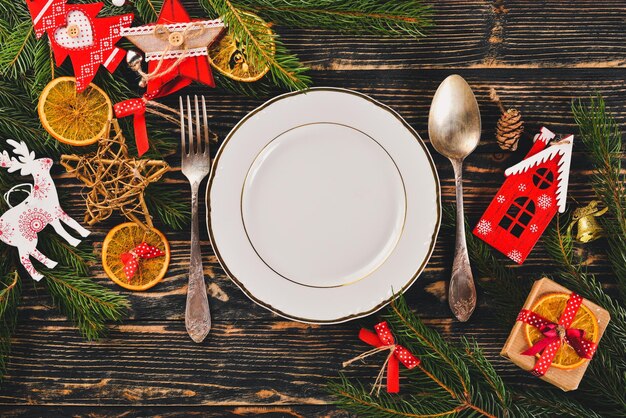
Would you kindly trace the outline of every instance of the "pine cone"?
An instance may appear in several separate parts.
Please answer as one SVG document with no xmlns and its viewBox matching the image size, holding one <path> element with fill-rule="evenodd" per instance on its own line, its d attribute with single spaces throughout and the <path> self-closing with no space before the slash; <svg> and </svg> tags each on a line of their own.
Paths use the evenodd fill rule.
<svg viewBox="0 0 626 418">
<path fill-rule="evenodd" d="M 496 139 L 501 149 L 506 150 L 515 151 L 517 148 L 519 140 L 524 130 L 523 122 L 521 114 L 518 110 L 513 108 L 509 109 L 505 109 L 494 88 L 490 88 L 490 99 L 497 104 L 502 114 L 497 123 L 496 130 Z"/>
<path fill-rule="evenodd" d="M 503 113 L 497 123 L 496 132 L 496 139 L 501 149 L 506 150 L 515 151 L 517 148 L 519 140 L 524 130 L 523 119 L 522 121 L 521 113 L 516 109 L 509 109 Z"/>
</svg>

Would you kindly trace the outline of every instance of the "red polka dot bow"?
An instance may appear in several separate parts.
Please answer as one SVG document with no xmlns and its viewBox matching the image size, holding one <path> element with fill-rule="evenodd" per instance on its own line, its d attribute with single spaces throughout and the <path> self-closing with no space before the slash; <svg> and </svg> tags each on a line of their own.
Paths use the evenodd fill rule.
<svg viewBox="0 0 626 418">
<path fill-rule="evenodd" d="M 128 280 L 133 278 L 139 266 L 139 259 L 149 259 L 165 255 L 165 253 L 159 249 L 144 242 L 143 242 L 130 251 L 121 255 L 121 260 L 124 265 L 124 272 Z"/>
<path fill-rule="evenodd" d="M 146 94 L 141 98 L 135 98 L 126 100 L 118 103 L 113 106 L 116 117 L 120 118 L 133 115 L 133 120 L 135 139 L 139 156 L 142 156 L 149 148 L 149 144 L 145 117 L 148 102 L 157 97 L 158 97 L 158 91 L 157 94 Z"/>
<path fill-rule="evenodd" d="M 537 376 L 543 376 L 550 367 L 555 356 L 558 350 L 564 342 L 572 347 L 581 358 L 591 359 L 596 351 L 597 344 L 584 338 L 585 330 L 570 328 L 574 318 L 583 300 L 581 296 L 575 293 L 572 293 L 560 318 L 558 323 L 554 323 L 541 316 L 527 309 L 522 309 L 516 320 L 530 325 L 540 330 L 544 337 L 521 354 L 533 356 L 541 352 L 541 354 L 531 373 Z"/>
<path fill-rule="evenodd" d="M 401 363 L 409 369 L 412 369 L 420 364 L 420 360 L 404 347 L 396 343 L 393 335 L 390 330 L 386 321 L 384 321 L 374 326 L 376 333 L 370 331 L 362 328 L 358 337 L 364 342 L 376 348 L 364 353 L 351 360 L 344 363 L 345 366 L 357 360 L 362 359 L 378 352 L 389 350 L 389 354 L 377 378 L 373 389 L 378 387 L 380 390 L 380 384 L 386 365 L 387 373 L 387 393 L 399 393 L 399 364 Z"/>
</svg>

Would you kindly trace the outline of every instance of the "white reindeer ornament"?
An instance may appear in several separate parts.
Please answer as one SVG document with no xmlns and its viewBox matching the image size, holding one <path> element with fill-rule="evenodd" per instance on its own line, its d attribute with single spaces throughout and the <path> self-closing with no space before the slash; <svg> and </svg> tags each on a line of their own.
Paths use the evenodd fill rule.
<svg viewBox="0 0 626 418">
<path fill-rule="evenodd" d="M 61 222 L 66 224 L 85 238 L 91 233 L 64 212 L 59 203 L 57 191 L 50 174 L 53 161 L 49 158 L 35 159 L 35 153 L 29 150 L 24 142 L 18 142 L 10 139 L 6 142 L 13 147 L 13 152 L 18 158 L 10 157 L 6 150 L 0 154 L 0 167 L 7 168 L 9 173 L 20 170 L 20 176 L 32 175 L 35 184 L 26 183 L 16 185 L 3 196 L 10 208 L 0 218 L 0 240 L 9 245 L 17 247 L 21 263 L 34 280 L 38 281 L 42 279 L 43 275 L 35 269 L 31 261 L 31 256 L 49 268 L 53 268 L 58 264 L 43 254 L 36 248 L 38 241 L 38 233 L 50 224 L 58 234 L 74 247 L 79 244 L 80 240 L 72 236 L 66 231 Z M 25 191 L 24 187 L 29 188 L 29 196 L 13 208 L 10 203 L 9 199 L 11 192 L 20 190 Z"/>
</svg>

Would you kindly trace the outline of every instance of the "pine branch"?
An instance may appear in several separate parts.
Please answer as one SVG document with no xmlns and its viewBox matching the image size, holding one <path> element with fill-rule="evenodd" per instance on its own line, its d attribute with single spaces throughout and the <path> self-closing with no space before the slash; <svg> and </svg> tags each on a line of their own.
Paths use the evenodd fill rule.
<svg viewBox="0 0 626 418">
<path fill-rule="evenodd" d="M 391 312 L 387 319 L 398 336 L 403 336 L 411 339 L 407 348 L 416 354 L 423 362 L 423 367 L 439 382 L 440 386 L 454 398 L 458 398 L 458 394 L 465 396 L 469 391 L 469 371 L 466 364 L 460 360 L 457 352 L 445 342 L 438 332 L 426 326 L 411 312 L 403 298 L 399 299 L 391 304 Z"/>
<path fill-rule="evenodd" d="M 407 36 L 417 38 L 424 37 L 428 29 L 432 27 L 432 7 L 419 1 L 409 0 L 395 0 L 391 1 L 381 0 L 364 1 L 354 0 L 232 0 L 235 5 L 243 9 L 252 11 L 277 24 L 293 27 L 306 27 L 330 29 L 346 33 L 367 34 L 373 34 L 385 36 Z"/>
<path fill-rule="evenodd" d="M 157 20 L 159 12 L 162 8 L 163 0 L 135 0 L 133 4 L 135 11 L 136 16 L 144 23 L 149 23 L 154 22 Z"/>
<path fill-rule="evenodd" d="M 149 209 L 150 213 L 154 214 L 165 224 L 171 229 L 181 230 L 187 226 L 191 217 L 190 205 L 188 201 L 180 199 L 180 189 L 157 183 L 153 183 L 146 190 L 145 197 L 146 203 Z"/>
<path fill-rule="evenodd" d="M 378 396 L 373 395 L 358 382 L 352 382 L 341 374 L 338 380 L 330 382 L 328 386 L 329 391 L 335 398 L 336 405 L 352 412 L 360 417 L 377 417 L 383 418 L 390 417 L 431 418 L 450 416 L 459 412 L 460 408 L 447 400 L 437 399 L 437 405 L 433 405 L 433 400 L 425 401 L 424 396 L 418 397 L 408 397 L 401 403 L 389 394 L 382 393 Z"/>
<path fill-rule="evenodd" d="M 0 36 L 0 41 L 4 47 L 1 55 L 0 53 L 0 74 L 4 77 L 16 79 L 30 70 L 29 62 L 31 62 L 34 55 L 34 51 L 36 42 L 32 25 L 29 21 L 25 21 L 9 29 L 9 32 Z"/>
<path fill-rule="evenodd" d="M 18 273 L 15 271 L 0 278 L 0 381 L 6 372 L 8 364 L 11 345 L 10 338 L 15 329 L 17 317 L 17 306 L 19 302 L 19 297 L 21 290 L 21 285 Z"/>
<path fill-rule="evenodd" d="M 520 403 L 533 400 L 525 394 L 526 388 L 515 389 L 504 382 L 475 341 L 462 338 L 460 344 L 454 344 L 446 341 L 434 330 L 426 326 L 409 308 L 401 295 L 390 306 L 385 315 L 399 344 L 403 345 L 421 359 L 423 363 L 411 370 L 403 369 L 402 394 L 394 395 L 383 393 L 374 396 L 357 380 L 350 379 L 342 373 L 338 379 L 329 383 L 329 391 L 334 397 L 337 405 L 352 412 L 361 417 L 473 417 L 477 416 L 496 417 L 552 417 L 556 416 L 597 417 L 599 416 L 558 391 L 546 390 L 538 397 L 537 405 L 530 407 L 520 407 Z"/>
<path fill-rule="evenodd" d="M 0 32 L 4 30 L 8 27 L 13 27 L 22 22 L 27 21 L 31 18 L 27 7 L 26 2 L 20 2 L 12 0 L 0 0 Z"/>
<path fill-rule="evenodd" d="M 584 406 L 561 391 L 546 389 L 538 390 L 525 387 L 519 387 L 513 394 L 513 400 L 511 406 L 511 417 L 552 417 L 557 416 L 562 417 L 566 416 L 580 418 L 599 418 L 603 417 L 596 412 Z M 554 411 L 557 404 L 558 410 Z"/>
<path fill-rule="evenodd" d="M 621 161 L 623 157 L 622 135 L 617 123 L 607 110 L 603 97 L 599 95 L 590 98 L 588 104 L 583 104 L 582 100 L 574 101 L 572 105 L 572 111 L 576 122 L 579 128 L 582 140 L 594 165 L 595 171 L 590 178 L 597 196 L 609 210 L 609 215 L 600 219 L 608 234 L 608 257 L 617 278 L 622 301 L 626 300 L 626 187 L 624 183 L 624 176 L 621 170 Z"/>
<path fill-rule="evenodd" d="M 511 396 L 503 381 L 492 365 L 484 355 L 483 351 L 473 339 L 471 341 L 464 337 L 461 340 L 463 348 L 465 351 L 466 357 L 471 365 L 474 372 L 483 376 L 483 380 L 478 380 L 478 389 L 473 393 L 484 393 L 484 389 L 489 389 L 494 395 L 497 401 L 502 414 L 509 409 L 511 402 Z M 483 386 L 486 382 L 486 387 Z"/>
<path fill-rule="evenodd" d="M 622 390 L 626 385 L 626 358 L 624 354 L 624 341 L 626 341 L 626 309 L 604 291 L 601 283 L 592 275 L 583 270 L 580 260 L 575 257 L 572 238 L 567 233 L 567 222 L 561 222 L 560 215 L 556 220 L 554 228 L 546 234 L 545 245 L 548 252 L 555 261 L 559 269 L 557 280 L 563 282 L 568 288 L 593 301 L 608 311 L 611 318 L 594 357 L 589 366 L 584 384 L 579 391 L 584 394 L 585 400 L 607 415 L 616 416 L 626 416 L 626 393 Z"/>
<path fill-rule="evenodd" d="M 62 312 L 75 322 L 84 338 L 94 340 L 102 336 L 106 330 L 106 321 L 120 321 L 129 307 L 127 298 L 100 285 L 91 279 L 80 277 L 68 269 L 58 268 L 53 271 L 47 271 L 45 275 L 45 282 L 54 302 Z"/>
<path fill-rule="evenodd" d="M 83 242 L 78 247 L 74 247 L 68 243 L 58 235 L 53 233 L 45 233 L 39 241 L 43 253 L 48 255 L 52 259 L 69 268 L 76 274 L 82 276 L 89 276 L 89 270 L 88 263 L 96 262 L 97 258 L 93 252 L 93 248 Z"/>
<path fill-rule="evenodd" d="M 259 68 L 269 67 L 269 76 L 273 83 L 291 90 L 301 90 L 307 88 L 311 83 L 310 77 L 305 74 L 307 68 L 302 66 L 297 57 L 289 52 L 281 41 L 279 36 L 273 32 L 268 33 L 267 27 L 252 16 L 235 7 L 230 0 L 202 0 L 201 4 L 208 10 L 212 11 L 221 17 L 234 37 L 240 40 L 247 53 L 249 63 L 252 67 Z"/>
</svg>

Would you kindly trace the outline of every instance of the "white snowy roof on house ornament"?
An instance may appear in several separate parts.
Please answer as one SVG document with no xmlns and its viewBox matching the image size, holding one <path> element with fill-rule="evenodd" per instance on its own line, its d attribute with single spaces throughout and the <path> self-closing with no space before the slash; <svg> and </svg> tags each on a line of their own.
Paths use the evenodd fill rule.
<svg viewBox="0 0 626 418">
<path fill-rule="evenodd" d="M 545 162 L 554 159 L 560 154 L 562 157 L 559 162 L 557 181 L 557 186 L 556 197 L 558 210 L 561 214 L 565 212 L 568 184 L 574 136 L 570 135 L 549 146 L 543 150 L 527 158 L 505 170 L 505 177 L 525 172 L 534 167 Z"/>
</svg>

